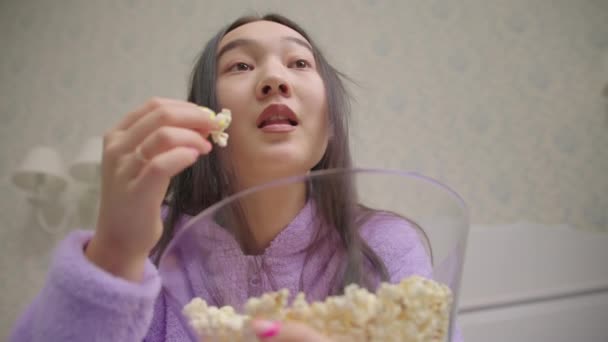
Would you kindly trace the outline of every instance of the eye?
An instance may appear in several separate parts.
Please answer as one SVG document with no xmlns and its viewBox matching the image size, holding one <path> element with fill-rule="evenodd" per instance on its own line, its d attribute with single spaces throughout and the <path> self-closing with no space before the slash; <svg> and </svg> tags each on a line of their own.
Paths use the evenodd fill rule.
<svg viewBox="0 0 608 342">
<path fill-rule="evenodd" d="M 229 68 L 229 71 L 248 71 L 253 69 L 254 68 L 250 65 L 242 62 L 240 62 L 233 65 Z"/>
<path fill-rule="evenodd" d="M 300 69 L 304 68 L 308 68 L 312 67 L 311 63 L 304 59 L 299 59 L 292 63 L 293 67 Z"/>
</svg>

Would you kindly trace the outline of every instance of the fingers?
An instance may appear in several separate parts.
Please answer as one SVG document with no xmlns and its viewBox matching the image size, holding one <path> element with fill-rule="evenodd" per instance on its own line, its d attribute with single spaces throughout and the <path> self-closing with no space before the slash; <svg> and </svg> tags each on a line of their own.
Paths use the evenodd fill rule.
<svg viewBox="0 0 608 342">
<path fill-rule="evenodd" d="M 131 185 L 136 187 L 148 185 L 153 190 L 168 185 L 169 179 L 194 163 L 200 154 L 208 154 L 211 150 L 213 145 L 206 139 L 210 131 L 219 129 L 218 125 L 209 114 L 193 103 L 177 100 L 162 98 L 153 98 L 141 107 L 127 115 L 114 129 L 107 132 L 104 137 L 103 166 L 104 174 L 117 176 Z"/>
<path fill-rule="evenodd" d="M 121 176 L 130 179 L 134 178 L 139 172 L 143 165 L 156 156 L 175 148 L 180 147 L 190 147 L 196 150 L 201 154 L 207 154 L 211 151 L 212 147 L 211 143 L 204 138 L 198 133 L 188 129 L 173 127 L 162 127 L 148 137 L 137 147 L 135 152 L 127 155 L 125 162 L 118 172 Z"/>
<path fill-rule="evenodd" d="M 132 125 L 126 133 L 121 148 L 124 151 L 131 151 L 143 141 L 148 136 L 160 128 L 166 126 L 184 128 L 197 132 L 206 138 L 211 130 L 217 129 L 217 124 L 209 116 L 204 114 L 199 108 L 194 106 L 165 107 L 161 107 L 146 115 Z"/>
<path fill-rule="evenodd" d="M 204 154 L 208 153 L 212 147 L 211 143 L 204 138 L 198 133 L 188 129 L 173 127 L 163 127 L 144 139 L 140 146 L 141 153 L 148 159 L 163 152 L 167 151 L 173 148 L 181 146 L 186 147 L 191 147 Z"/>
<path fill-rule="evenodd" d="M 302 323 L 290 322 L 282 323 L 277 321 L 255 320 L 251 323 L 251 327 L 256 334 L 262 341 L 277 342 L 329 342 L 329 339 L 316 331 L 307 325 Z"/>
<path fill-rule="evenodd" d="M 172 99 L 156 97 L 149 100 L 143 105 L 139 108 L 127 114 L 112 130 L 115 131 L 127 130 L 137 121 L 146 114 L 163 105 L 172 105 L 177 106 L 182 105 L 187 105 L 188 103 L 183 101 Z"/>
<path fill-rule="evenodd" d="M 210 131 L 219 129 L 218 124 L 211 119 L 210 115 L 195 104 L 189 102 L 171 99 L 161 98 L 153 98 L 147 102 L 143 106 L 127 115 L 114 129 L 109 131 L 106 136 L 114 137 L 107 142 L 114 154 L 118 158 L 122 155 L 132 152 L 150 135 L 162 127 L 175 127 L 186 128 L 199 133 L 203 138 L 207 137 Z"/>
<path fill-rule="evenodd" d="M 171 178 L 193 164 L 198 159 L 199 151 L 189 147 L 177 147 L 157 155 L 144 164 L 141 171 L 133 181 L 132 186 L 144 196 L 147 194 L 156 195 L 160 189 L 166 189 Z M 160 193 L 164 195 L 162 191 Z"/>
</svg>

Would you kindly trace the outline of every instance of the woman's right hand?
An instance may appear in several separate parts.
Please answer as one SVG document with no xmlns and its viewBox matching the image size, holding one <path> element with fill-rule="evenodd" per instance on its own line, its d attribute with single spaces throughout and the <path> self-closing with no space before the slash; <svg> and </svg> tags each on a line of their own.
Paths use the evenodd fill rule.
<svg viewBox="0 0 608 342">
<path fill-rule="evenodd" d="M 171 178 L 194 163 L 200 155 L 208 154 L 213 147 L 207 139 L 209 132 L 218 128 L 215 122 L 195 104 L 179 100 L 154 98 L 138 109 L 130 113 L 116 126 L 104 135 L 100 204 L 96 232 L 86 249 L 86 255 L 94 263 L 113 274 L 135 282 L 141 279 L 145 262 L 151 250 L 159 240 L 162 233 L 161 206 L 170 182 Z"/>
</svg>

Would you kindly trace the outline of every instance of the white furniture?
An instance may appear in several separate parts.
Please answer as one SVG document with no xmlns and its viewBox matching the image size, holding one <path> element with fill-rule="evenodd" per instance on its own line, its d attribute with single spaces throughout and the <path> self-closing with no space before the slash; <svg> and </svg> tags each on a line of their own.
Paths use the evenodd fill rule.
<svg viewBox="0 0 608 342">
<path fill-rule="evenodd" d="M 461 296 L 459 320 L 466 342 L 490 342 L 515 341 L 519 342 L 546 341 L 608 342 L 608 234 L 575 230 L 565 225 L 549 226 L 525 223 L 507 225 L 472 227 L 468 242 Z"/>
</svg>

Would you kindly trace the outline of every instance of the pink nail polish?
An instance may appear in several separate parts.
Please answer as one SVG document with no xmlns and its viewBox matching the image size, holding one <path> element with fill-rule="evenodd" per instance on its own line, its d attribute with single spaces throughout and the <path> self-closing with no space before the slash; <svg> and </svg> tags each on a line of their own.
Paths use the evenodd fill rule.
<svg viewBox="0 0 608 342">
<path fill-rule="evenodd" d="M 254 324 L 254 329 L 258 337 L 263 339 L 273 337 L 279 333 L 280 329 L 280 323 L 275 321 L 256 321 Z"/>
</svg>

